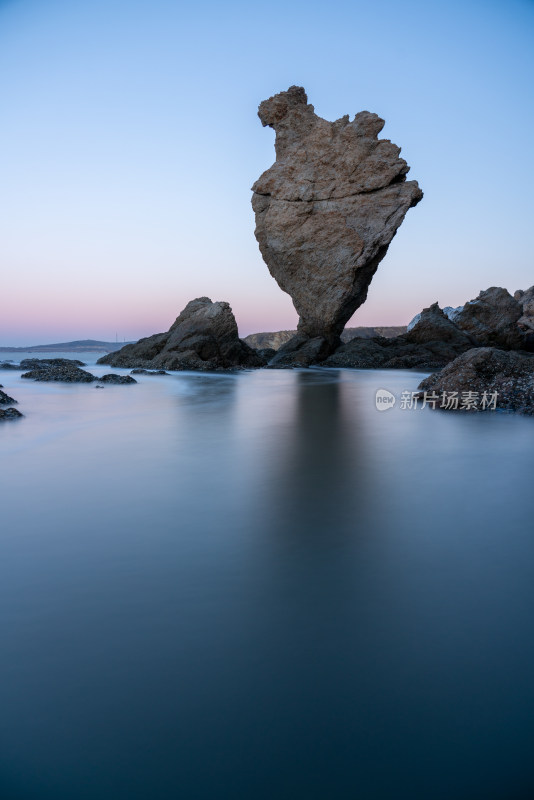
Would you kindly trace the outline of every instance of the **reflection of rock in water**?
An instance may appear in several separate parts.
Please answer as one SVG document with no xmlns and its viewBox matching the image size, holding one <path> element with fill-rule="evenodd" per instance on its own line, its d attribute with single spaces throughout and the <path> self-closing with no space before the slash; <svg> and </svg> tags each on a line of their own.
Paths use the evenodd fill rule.
<svg viewBox="0 0 534 800">
<path fill-rule="evenodd" d="M 347 415 L 343 393 L 344 386 L 336 373 L 327 376 L 318 372 L 299 372 L 296 377 L 298 382 L 293 426 L 285 450 L 285 462 L 278 465 L 278 474 L 273 486 L 273 511 L 276 527 L 292 533 L 301 532 L 304 536 L 313 533 L 346 534 L 355 530 L 363 517 L 365 505 L 365 485 L 367 481 L 354 407 Z"/>
</svg>

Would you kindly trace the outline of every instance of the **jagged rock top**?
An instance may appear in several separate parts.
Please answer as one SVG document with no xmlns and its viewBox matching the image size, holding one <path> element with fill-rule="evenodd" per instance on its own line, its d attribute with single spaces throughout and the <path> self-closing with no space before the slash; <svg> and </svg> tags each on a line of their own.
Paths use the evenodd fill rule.
<svg viewBox="0 0 534 800">
<path fill-rule="evenodd" d="M 263 125 L 272 127 L 276 132 L 276 163 L 257 180 L 252 189 L 257 193 L 288 201 L 316 201 L 338 199 L 375 191 L 405 180 L 409 167 L 405 160 L 399 157 L 400 148 L 387 139 L 377 139 L 386 122 L 376 114 L 365 111 L 358 112 L 350 122 L 349 114 L 332 123 L 316 115 L 313 105 L 307 103 L 307 96 L 303 87 L 293 86 L 260 103 L 258 115 Z M 422 193 L 417 186 L 413 205 L 421 199 Z"/>
</svg>

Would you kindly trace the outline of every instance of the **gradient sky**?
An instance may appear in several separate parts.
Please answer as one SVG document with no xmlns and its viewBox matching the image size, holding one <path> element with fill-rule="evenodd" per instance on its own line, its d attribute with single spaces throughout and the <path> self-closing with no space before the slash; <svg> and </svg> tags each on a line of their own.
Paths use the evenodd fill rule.
<svg viewBox="0 0 534 800">
<path fill-rule="evenodd" d="M 513 290 L 534 284 L 532 249 L 534 6 L 532 0 L 329 2 L 273 0 L 269 3 L 151 0 L 0 0 L 0 345 L 20 345 L 85 338 L 132 339 L 167 329 L 188 300 L 201 295 L 231 302 L 241 333 L 295 327 L 297 318 L 291 302 L 267 272 L 255 241 L 250 186 L 274 160 L 274 131 L 262 127 L 256 115 L 258 102 L 293 84 L 304 85 L 317 113 L 332 120 L 367 108 L 387 119 L 382 135 L 398 144 L 426 195 L 417 208 L 410 210 L 371 286 L 367 303 L 354 315 L 351 325 L 403 324 L 430 302 L 457 306 L 492 284 Z"/>
</svg>

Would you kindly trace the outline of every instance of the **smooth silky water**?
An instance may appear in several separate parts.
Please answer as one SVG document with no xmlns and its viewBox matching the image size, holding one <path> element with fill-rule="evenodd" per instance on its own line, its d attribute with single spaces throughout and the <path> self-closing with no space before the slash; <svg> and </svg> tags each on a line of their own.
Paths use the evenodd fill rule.
<svg viewBox="0 0 534 800">
<path fill-rule="evenodd" d="M 534 581 L 533 470 L 534 419 L 496 413 L 474 414 L 375 408 L 375 390 L 415 390 L 422 374 L 402 371 L 267 370 L 227 374 L 175 373 L 167 377 L 139 376 L 137 386 L 44 384 L 23 381 L 18 372 L 0 371 L 0 380 L 26 418 L 1 424 L 0 642 L 0 797 L 12 800 L 160 799 L 333 800 L 510 800 L 534 796 Z"/>
</svg>

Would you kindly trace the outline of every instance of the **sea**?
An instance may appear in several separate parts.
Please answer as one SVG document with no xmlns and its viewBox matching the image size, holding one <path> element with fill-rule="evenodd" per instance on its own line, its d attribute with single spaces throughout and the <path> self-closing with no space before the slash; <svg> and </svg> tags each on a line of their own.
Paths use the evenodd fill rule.
<svg viewBox="0 0 534 800">
<path fill-rule="evenodd" d="M 533 521 L 534 419 L 500 412 L 459 413 L 402 406 L 401 393 L 414 391 L 424 373 L 396 371 L 266 369 L 231 373 L 172 373 L 167 376 L 137 376 L 138 385 L 51 384 L 22 380 L 19 372 L 0 371 L 4 391 L 16 398 L 23 419 L 0 423 L 0 798 L 6 800 L 522 800 L 534 797 L 534 526 Z M 380 389 L 396 397 L 395 405 L 379 411 L 375 398 Z M 91 364 L 100 354 L 80 355 L 97 375 L 111 370 Z M 0 360 L 25 356 L 0 352 Z"/>
</svg>

